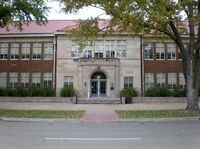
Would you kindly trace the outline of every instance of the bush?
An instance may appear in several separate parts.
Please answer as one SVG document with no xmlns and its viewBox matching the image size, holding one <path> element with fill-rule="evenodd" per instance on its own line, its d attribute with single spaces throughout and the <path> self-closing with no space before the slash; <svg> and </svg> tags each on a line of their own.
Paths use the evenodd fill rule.
<svg viewBox="0 0 200 149">
<path fill-rule="evenodd" d="M 138 94 L 136 89 L 132 87 L 126 87 L 121 91 L 121 95 L 124 97 L 128 97 L 126 98 L 132 97 L 136 97 L 137 95 Z"/>
<path fill-rule="evenodd" d="M 44 96 L 49 97 L 53 96 L 54 95 L 54 91 L 52 87 L 48 87 L 44 88 Z"/>
<path fill-rule="evenodd" d="M 174 98 L 175 97 L 186 97 L 186 90 L 181 90 L 177 88 L 178 89 L 175 89 L 172 93 Z"/>
<path fill-rule="evenodd" d="M 149 89 L 145 91 L 145 96 L 152 97 L 168 97 L 172 95 L 171 91 L 167 88 L 165 87 L 161 87 L 163 88 L 149 88 Z"/>
<path fill-rule="evenodd" d="M 31 88 L 31 96 L 37 96 L 35 97 L 44 96 L 45 95 L 44 90 L 43 88 L 38 87 L 35 87 Z"/>
<path fill-rule="evenodd" d="M 168 97 L 172 95 L 171 91 L 167 88 L 165 87 L 161 88 L 158 88 L 158 96 L 161 97 Z"/>
<path fill-rule="evenodd" d="M 0 88 L 0 96 L 7 96 L 7 92 L 6 88 Z"/>
<path fill-rule="evenodd" d="M 14 88 L 8 88 L 6 89 L 7 95 L 8 96 L 17 96 L 17 90 Z"/>
<path fill-rule="evenodd" d="M 158 93 L 156 92 L 158 92 L 156 88 L 150 88 L 145 91 L 145 96 L 150 97 L 157 97 L 158 95 Z"/>
<path fill-rule="evenodd" d="M 17 95 L 15 96 L 24 97 L 30 96 L 30 93 L 29 88 L 25 88 L 21 86 L 18 86 L 16 89 Z"/>
<path fill-rule="evenodd" d="M 75 91 L 73 87 L 65 87 L 61 89 L 60 96 L 63 97 L 73 97 L 75 95 Z"/>
</svg>

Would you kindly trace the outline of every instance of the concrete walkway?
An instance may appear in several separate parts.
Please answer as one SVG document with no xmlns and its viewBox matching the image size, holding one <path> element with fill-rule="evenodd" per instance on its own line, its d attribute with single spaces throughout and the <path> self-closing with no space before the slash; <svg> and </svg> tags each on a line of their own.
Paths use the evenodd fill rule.
<svg viewBox="0 0 200 149">
<path fill-rule="evenodd" d="M 81 118 L 82 121 L 93 122 L 109 122 L 118 121 L 119 119 L 118 115 L 115 112 L 115 110 L 150 110 L 179 109 L 183 109 L 186 107 L 186 103 L 149 103 L 127 104 L 121 105 L 123 104 L 81 104 L 61 103 L 34 103 L 4 102 L 0 102 L 0 109 L 8 109 L 27 110 L 84 110 L 86 111 L 85 115 Z"/>
</svg>

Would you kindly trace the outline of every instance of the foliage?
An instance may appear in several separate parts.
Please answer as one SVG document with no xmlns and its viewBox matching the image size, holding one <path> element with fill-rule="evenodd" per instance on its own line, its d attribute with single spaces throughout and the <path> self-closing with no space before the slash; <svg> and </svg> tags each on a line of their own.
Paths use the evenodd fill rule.
<svg viewBox="0 0 200 149">
<path fill-rule="evenodd" d="M 136 89 L 132 87 L 125 87 L 121 92 L 121 96 L 129 98 L 130 97 L 136 97 L 137 95 L 138 94 Z"/>
<path fill-rule="evenodd" d="M 43 88 L 41 87 L 25 88 L 21 86 L 16 87 L 18 88 L 0 88 L 0 96 L 12 96 L 21 97 L 34 96 L 38 96 L 47 97 L 52 96 L 54 95 L 54 91 L 52 87 L 47 87 Z"/>
<path fill-rule="evenodd" d="M 157 88 L 150 88 L 145 91 L 145 96 L 150 97 L 157 97 L 158 96 L 157 93 Z"/>
<path fill-rule="evenodd" d="M 174 98 L 175 97 L 186 97 L 186 90 L 185 89 L 183 90 L 177 88 L 172 92 Z"/>
<path fill-rule="evenodd" d="M 180 110 L 118 110 L 120 111 L 116 111 L 118 115 L 122 118 L 126 118 L 124 119 L 131 118 L 162 118 L 179 117 L 198 117 L 200 116 L 200 112 L 187 112 Z"/>
<path fill-rule="evenodd" d="M 59 0 L 64 6 L 63 10 L 67 12 L 76 12 L 80 9 L 87 6 L 91 6 L 99 8 L 105 11 L 108 15 L 112 16 L 109 24 L 107 24 L 107 29 L 99 29 L 99 31 L 104 31 L 100 33 L 102 34 L 106 32 L 112 33 L 113 31 L 118 32 L 124 32 L 128 34 L 135 34 L 144 36 L 148 34 L 159 36 L 173 40 L 177 45 L 180 50 L 182 59 L 183 71 L 186 80 L 187 90 L 187 109 L 199 110 L 199 104 L 198 106 L 199 98 L 196 93 L 199 88 L 200 66 L 200 11 L 200 0 L 164 0 L 166 1 L 158 0 L 122 0 L 118 1 L 110 0 L 86 0 L 82 1 L 78 0 L 77 1 L 67 0 Z M 89 28 L 96 27 L 96 22 L 98 18 L 90 20 L 94 22 L 92 24 L 91 22 L 84 24 L 84 28 Z M 74 33 L 75 37 L 84 36 L 83 32 L 80 24 L 77 30 L 77 34 Z M 188 37 L 189 45 L 188 47 L 184 46 L 185 38 L 181 38 L 183 34 Z"/>
<path fill-rule="evenodd" d="M 73 97 L 75 95 L 75 91 L 73 87 L 69 86 L 65 86 L 67 87 L 62 88 L 60 92 L 60 96 L 63 97 Z"/>
<path fill-rule="evenodd" d="M 81 118 L 83 115 L 85 111 L 79 110 L 75 111 L 69 110 L 0 110 L 0 117 L 8 117 L 25 118 Z"/>
<path fill-rule="evenodd" d="M 34 20 L 39 24 L 44 24 L 48 21 L 47 20 L 46 16 L 49 8 L 45 5 L 45 1 L 43 0 L 15 0 L 9 1 L 1 0 L 0 3 L 0 27 L 5 27 L 9 24 L 13 23 L 21 29 L 23 28 L 21 28 L 23 24 L 24 23 L 28 23 L 33 20 Z"/>
</svg>

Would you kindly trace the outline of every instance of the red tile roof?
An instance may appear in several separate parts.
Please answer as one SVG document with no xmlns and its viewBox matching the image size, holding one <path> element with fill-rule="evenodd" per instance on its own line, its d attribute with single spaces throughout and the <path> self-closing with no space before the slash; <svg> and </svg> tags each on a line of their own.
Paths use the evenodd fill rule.
<svg viewBox="0 0 200 149">
<path fill-rule="evenodd" d="M 45 25 L 39 25 L 35 22 L 34 21 L 29 23 L 28 25 L 26 24 L 22 26 L 23 30 L 20 31 L 18 28 L 13 25 L 9 25 L 8 28 L 9 29 L 4 28 L 0 28 L 0 35 L 3 34 L 34 34 L 42 34 L 53 33 L 59 30 L 62 30 L 66 28 L 70 28 L 76 25 L 76 21 L 74 20 L 49 20 L 47 24 Z"/>
</svg>

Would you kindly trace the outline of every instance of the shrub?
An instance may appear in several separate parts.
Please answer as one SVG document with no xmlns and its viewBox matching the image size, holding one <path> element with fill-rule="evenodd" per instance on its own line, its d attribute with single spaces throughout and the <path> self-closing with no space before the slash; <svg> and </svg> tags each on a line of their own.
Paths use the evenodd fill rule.
<svg viewBox="0 0 200 149">
<path fill-rule="evenodd" d="M 161 87 L 163 88 L 158 88 L 158 96 L 161 97 L 168 97 L 172 95 L 171 91 L 167 88 L 165 87 Z"/>
<path fill-rule="evenodd" d="M 132 87 L 126 87 L 121 91 L 121 95 L 124 97 L 128 97 L 126 98 L 132 97 L 136 97 L 137 95 L 138 94 L 136 89 Z"/>
<path fill-rule="evenodd" d="M 156 88 L 150 88 L 145 91 L 145 96 L 150 97 L 157 97 L 158 96 L 157 93 L 158 95 L 157 90 Z"/>
<path fill-rule="evenodd" d="M 65 87 L 61 89 L 60 96 L 63 97 L 73 97 L 75 94 L 74 88 L 72 87 Z"/>
<path fill-rule="evenodd" d="M 181 90 L 177 88 L 172 92 L 174 98 L 175 97 L 186 97 L 186 90 Z"/>
<path fill-rule="evenodd" d="M 30 93 L 29 88 L 25 88 L 21 86 L 18 86 L 16 89 L 17 95 L 15 96 L 24 97 L 30 96 Z"/>
<path fill-rule="evenodd" d="M 45 95 L 44 90 L 43 88 L 38 87 L 35 87 L 31 88 L 31 96 L 37 96 L 35 97 L 44 96 Z"/>
<path fill-rule="evenodd" d="M 17 96 L 17 90 L 14 88 L 8 88 L 6 89 L 7 95 L 8 96 Z"/>
<path fill-rule="evenodd" d="M 0 88 L 0 96 L 7 96 L 7 92 L 6 88 Z"/>
<path fill-rule="evenodd" d="M 54 95 L 54 91 L 52 87 L 47 87 L 45 88 L 44 89 L 44 96 L 49 97 Z"/>
<path fill-rule="evenodd" d="M 145 96 L 152 97 L 168 97 L 172 95 L 171 91 L 167 88 L 165 87 L 161 87 L 163 88 L 150 88 L 145 91 Z"/>
</svg>

